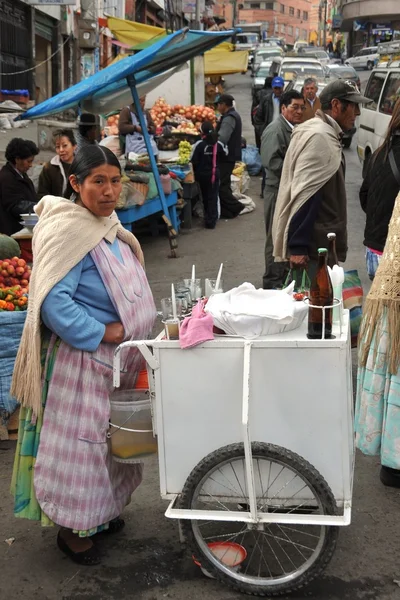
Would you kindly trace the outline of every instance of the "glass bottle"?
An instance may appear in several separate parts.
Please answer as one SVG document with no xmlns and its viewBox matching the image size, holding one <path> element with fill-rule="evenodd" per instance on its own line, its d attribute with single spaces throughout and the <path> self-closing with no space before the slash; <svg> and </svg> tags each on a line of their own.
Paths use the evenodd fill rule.
<svg viewBox="0 0 400 600">
<path fill-rule="evenodd" d="M 328 254 L 328 264 L 331 268 L 335 265 L 338 265 L 338 260 L 336 248 L 336 234 L 334 233 L 329 233 L 328 232 L 327 237 L 329 241 Z"/>
<path fill-rule="evenodd" d="M 327 258 L 328 252 L 326 248 L 320 248 L 318 251 L 318 263 L 316 275 L 311 284 L 309 298 L 309 304 L 319 307 L 329 306 L 333 306 L 333 289 L 327 267 Z M 325 333 L 324 338 L 329 339 L 332 335 L 332 316 L 333 308 L 328 308 L 323 310 L 310 306 L 308 316 L 308 330 L 307 337 L 310 339 L 323 339 L 323 315 L 325 312 Z"/>
</svg>

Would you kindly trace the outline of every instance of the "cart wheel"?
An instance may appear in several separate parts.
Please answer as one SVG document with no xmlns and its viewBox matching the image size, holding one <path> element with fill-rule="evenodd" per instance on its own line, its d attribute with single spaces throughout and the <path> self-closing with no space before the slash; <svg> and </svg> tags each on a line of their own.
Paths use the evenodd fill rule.
<svg viewBox="0 0 400 600">
<path fill-rule="evenodd" d="M 183 520 L 181 524 L 184 535 L 193 552 L 194 556 L 204 569 L 223 582 L 242 592 L 262 596 L 283 595 L 307 585 L 325 569 L 334 552 L 338 535 L 338 527 L 301 524 L 249 524 L 245 522 L 201 520 Z M 333 515 L 338 513 L 333 493 L 324 479 L 314 467 L 298 455 L 282 447 L 255 441 L 252 445 L 253 465 L 258 511 L 268 513 L 312 515 L 321 514 Z M 245 466 L 244 444 L 233 444 L 221 448 L 210 454 L 198 464 L 187 479 L 180 498 L 180 507 L 195 510 L 232 511 L 249 510 Z M 207 545 L 212 542 L 229 542 L 244 547 L 235 566 L 227 566 L 224 556 L 218 558 Z"/>
</svg>

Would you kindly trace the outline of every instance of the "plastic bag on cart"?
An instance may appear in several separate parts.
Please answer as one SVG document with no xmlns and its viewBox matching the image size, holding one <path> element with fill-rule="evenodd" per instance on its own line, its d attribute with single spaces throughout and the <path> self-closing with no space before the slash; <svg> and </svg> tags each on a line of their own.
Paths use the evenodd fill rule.
<svg viewBox="0 0 400 600">
<path fill-rule="evenodd" d="M 251 339 L 261 336 L 270 335 L 296 329 L 301 325 L 308 311 L 308 306 L 304 303 L 294 301 L 292 294 L 295 282 L 283 290 L 270 290 L 256 289 L 251 283 L 245 283 L 225 293 L 212 295 L 204 310 L 213 316 L 214 325 L 229 335 L 233 335 Z"/>
</svg>

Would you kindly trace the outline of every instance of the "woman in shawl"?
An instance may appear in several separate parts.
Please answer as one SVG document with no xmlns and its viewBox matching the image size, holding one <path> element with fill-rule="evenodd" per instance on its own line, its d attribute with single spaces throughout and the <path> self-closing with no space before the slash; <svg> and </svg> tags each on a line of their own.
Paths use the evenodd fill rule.
<svg viewBox="0 0 400 600">
<path fill-rule="evenodd" d="M 381 467 L 380 477 L 383 485 L 400 488 L 400 193 L 396 199 L 382 256 L 369 293 L 365 303 L 359 341 L 359 364 L 356 409 L 356 439 L 358 448 L 366 455 L 380 455 Z"/>
<path fill-rule="evenodd" d="M 119 515 L 142 479 L 142 465 L 127 465 L 113 461 L 107 437 L 110 413 L 109 394 L 113 387 L 112 378 L 113 352 L 121 341 L 146 338 L 151 331 L 156 312 L 154 302 L 143 267 L 143 254 L 135 237 L 121 226 L 114 210 L 121 188 L 120 163 L 109 149 L 90 146 L 79 151 L 71 167 L 70 182 L 75 194 L 73 201 L 46 195 L 35 208 L 40 220 L 34 229 L 33 247 L 34 263 L 31 280 L 28 314 L 15 366 L 12 393 L 21 403 L 20 429 L 14 468 L 12 488 L 15 498 L 14 515 L 60 526 L 57 541 L 59 548 L 73 560 L 84 565 L 99 564 L 100 557 L 92 536 L 102 531 L 118 532 L 125 524 Z M 121 388 L 132 389 L 143 360 L 135 349 L 124 360 Z"/>
</svg>

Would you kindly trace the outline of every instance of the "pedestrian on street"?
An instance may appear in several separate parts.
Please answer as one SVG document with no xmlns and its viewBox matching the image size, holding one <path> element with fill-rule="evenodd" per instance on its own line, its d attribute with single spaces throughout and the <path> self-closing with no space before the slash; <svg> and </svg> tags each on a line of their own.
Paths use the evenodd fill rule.
<svg viewBox="0 0 400 600">
<path fill-rule="evenodd" d="M 35 189 L 33 183 L 27 174 L 33 163 L 35 157 L 39 152 L 39 150 L 34 142 L 18 138 L 13 138 L 8 144 L 6 148 L 5 155 L 7 162 L 2 168 L 0 172 L 0 232 L 9 236 L 21 230 L 22 226 L 20 223 L 22 214 L 33 212 L 37 199 Z"/>
<path fill-rule="evenodd" d="M 326 246 L 328 232 L 336 233 L 336 245 L 338 258 L 342 262 L 346 261 L 347 247 L 347 207 L 345 183 L 345 163 L 341 141 L 343 132 L 353 128 L 356 118 L 360 113 L 359 104 L 369 103 L 369 99 L 363 96 L 354 84 L 343 80 L 336 80 L 325 87 L 320 96 L 322 109 L 317 112 L 314 119 L 309 120 L 295 128 L 284 162 L 273 224 L 274 256 L 277 262 L 289 260 L 292 268 L 308 268 L 311 279 L 317 267 L 318 248 Z"/>
<path fill-rule="evenodd" d="M 221 116 L 217 126 L 218 138 L 220 142 L 228 148 L 228 153 L 220 163 L 220 182 L 219 193 L 221 214 L 221 218 L 229 219 L 237 217 L 245 207 L 242 203 L 237 200 L 233 194 L 231 187 L 231 176 L 237 161 L 241 161 L 242 127 L 241 117 L 234 107 L 234 97 L 228 94 L 223 94 L 218 98 L 217 109 Z"/>
<path fill-rule="evenodd" d="M 78 131 L 76 136 L 77 144 L 77 152 L 81 149 L 86 146 L 94 146 L 98 145 L 98 122 L 95 114 L 89 113 L 82 113 L 78 118 L 77 122 L 78 126 Z"/>
<path fill-rule="evenodd" d="M 282 95 L 284 87 L 284 81 L 282 77 L 277 76 L 272 79 L 272 89 L 271 93 L 265 94 L 262 99 L 256 112 L 254 118 L 254 122 L 256 141 L 257 148 L 260 148 L 261 142 L 261 137 L 263 132 L 270 123 L 278 118 L 280 114 L 280 99 Z"/>
<path fill-rule="evenodd" d="M 388 228 L 396 198 L 400 188 L 400 99 L 395 106 L 383 144 L 378 148 L 370 158 L 367 167 L 367 173 L 360 190 L 360 200 L 361 206 L 366 215 L 366 222 L 364 234 L 364 244 L 366 248 L 366 262 L 368 275 L 373 281 L 386 241 Z"/>
<path fill-rule="evenodd" d="M 127 156 L 131 152 L 138 154 L 147 153 L 147 149 L 135 104 L 131 102 L 131 105 L 125 107 L 121 110 L 119 120 L 119 133 L 125 141 L 123 150 Z M 156 127 L 150 114 L 150 110 L 145 110 L 145 106 L 146 96 L 142 96 L 140 99 L 141 108 L 144 114 L 144 118 L 150 138 L 152 149 L 155 156 L 158 156 L 158 149 L 154 140 L 154 136 L 156 132 Z"/>
<path fill-rule="evenodd" d="M 261 155 L 262 163 L 266 171 L 266 184 L 264 192 L 264 210 L 266 234 L 265 251 L 265 272 L 263 278 L 263 289 L 270 289 L 281 288 L 288 272 L 287 263 L 275 263 L 273 255 L 272 225 L 284 160 L 294 127 L 302 122 L 305 109 L 304 97 L 298 92 L 293 90 L 281 95 L 281 113 L 278 119 L 274 121 L 264 130 L 261 140 Z"/>
<path fill-rule="evenodd" d="M 306 109 L 304 113 L 304 122 L 314 117 L 317 110 L 321 110 L 321 104 L 320 100 L 317 95 L 318 89 L 318 85 L 317 81 L 313 78 L 307 78 L 304 83 L 303 89 L 303 93 L 305 101 L 305 105 Z"/>
<path fill-rule="evenodd" d="M 253 97 L 251 111 L 251 122 L 254 127 L 254 118 L 258 107 L 263 100 L 266 96 L 272 93 L 272 85 L 273 77 L 268 76 L 265 79 L 263 88 L 261 90 L 257 91 L 253 94 Z"/>
<path fill-rule="evenodd" d="M 220 163 L 226 156 L 229 150 L 218 139 L 218 137 L 211 122 L 207 121 L 201 125 L 201 130 L 202 140 L 196 143 L 192 150 L 191 162 L 193 166 L 194 173 L 196 181 L 200 187 L 204 208 L 205 219 L 204 224 L 207 229 L 214 229 L 218 219 L 218 195 L 220 175 Z"/>
<path fill-rule="evenodd" d="M 125 524 L 119 516 L 142 480 L 142 465 L 114 462 L 107 437 L 110 415 L 110 394 L 113 389 L 113 356 L 118 343 L 134 339 L 145 339 L 150 334 L 156 315 L 155 305 L 143 267 L 143 254 L 136 238 L 122 227 L 114 211 L 121 189 L 121 168 L 117 158 L 109 149 L 98 146 L 84 148 L 78 152 L 70 170 L 70 181 L 75 194 L 74 202 L 49 195 L 41 200 L 36 208 L 39 219 L 34 236 L 34 264 L 30 284 L 28 313 L 15 365 L 11 393 L 21 404 L 19 432 L 13 475 L 14 516 L 40 521 L 44 525 L 57 524 L 60 528 L 57 538 L 58 548 L 77 563 L 90 566 L 100 563 L 100 555 L 92 537 L 99 532 L 117 533 Z M 144 361 L 134 349 L 127 357 L 122 376 L 122 389 L 132 389 Z"/>
<path fill-rule="evenodd" d="M 400 449 L 399 445 L 400 413 L 399 391 L 400 387 L 400 343 L 399 338 L 400 324 L 400 195 L 398 193 L 389 226 L 384 251 L 368 295 L 363 307 L 363 315 L 359 338 L 359 361 L 357 385 L 355 424 L 357 447 L 366 455 L 380 457 L 381 468 L 380 475 L 381 482 L 386 486 L 400 488 Z"/>
<path fill-rule="evenodd" d="M 261 146 L 261 136 L 268 125 L 279 118 L 280 112 L 280 99 L 282 95 L 284 87 L 284 82 L 283 78 L 277 76 L 272 79 L 272 92 L 268 94 L 264 95 L 254 116 L 254 123 L 256 143 L 259 150 Z M 266 175 L 265 169 L 263 167 L 262 174 L 262 180 L 260 197 L 263 198 L 264 194 Z"/>
<path fill-rule="evenodd" d="M 39 200 L 46 195 L 52 195 L 60 197 L 70 198 L 73 192 L 72 188 L 69 182 L 69 173 L 71 165 L 74 159 L 74 155 L 76 148 L 76 142 L 73 131 L 68 129 L 58 131 L 54 134 L 54 138 L 56 150 L 56 155 L 52 158 L 50 162 L 45 163 L 39 177 L 37 196 Z"/>
</svg>

